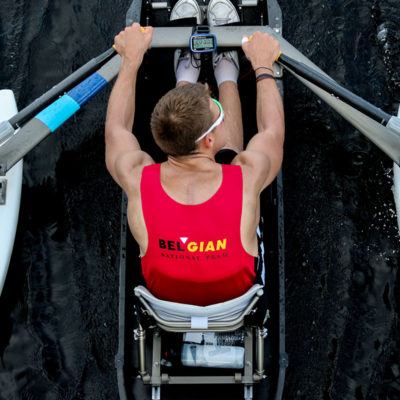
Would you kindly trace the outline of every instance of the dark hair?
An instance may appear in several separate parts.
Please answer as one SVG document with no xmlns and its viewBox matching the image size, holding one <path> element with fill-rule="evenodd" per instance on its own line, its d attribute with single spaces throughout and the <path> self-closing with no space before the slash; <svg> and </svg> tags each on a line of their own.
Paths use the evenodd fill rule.
<svg viewBox="0 0 400 400">
<path fill-rule="evenodd" d="M 201 134 L 207 130 L 212 123 L 213 117 L 210 107 L 209 101 L 210 97 L 209 93 L 208 86 L 200 83 L 193 84 L 189 83 L 173 89 L 168 92 L 159 100 L 154 109 L 151 118 L 151 130 L 156 143 L 166 155 L 181 156 L 192 154 L 196 152 L 198 146 L 196 140 Z"/>
</svg>

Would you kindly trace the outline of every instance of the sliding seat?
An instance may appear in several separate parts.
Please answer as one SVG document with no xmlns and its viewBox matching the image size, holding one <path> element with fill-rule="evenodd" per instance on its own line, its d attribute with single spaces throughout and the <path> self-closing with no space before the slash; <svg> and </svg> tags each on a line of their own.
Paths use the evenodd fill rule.
<svg viewBox="0 0 400 400">
<path fill-rule="evenodd" d="M 199 306 L 177 303 L 161 300 L 152 295 L 149 290 L 142 286 L 138 286 L 134 290 L 138 300 L 137 305 L 137 311 L 140 323 L 134 337 L 139 341 L 139 371 L 144 383 L 152 385 L 152 400 L 159 400 L 161 385 L 168 384 L 244 384 L 244 396 L 245 400 L 251 400 L 253 384 L 261 380 L 263 376 L 264 339 L 267 333 L 263 323 L 255 324 L 252 316 L 256 313 L 259 302 L 264 293 L 262 285 L 256 284 L 240 297 L 225 302 L 207 306 Z M 181 333 L 210 332 L 232 332 L 240 328 L 244 330 L 244 354 L 243 367 L 238 372 L 237 368 L 229 374 L 208 376 L 201 374 L 194 376 L 173 376 L 161 372 L 162 365 L 161 354 L 163 332 Z M 153 335 L 151 369 L 151 374 L 146 367 L 146 329 L 154 329 Z M 257 361 L 253 364 L 253 352 Z M 146 320 L 146 325 L 142 322 Z"/>
</svg>

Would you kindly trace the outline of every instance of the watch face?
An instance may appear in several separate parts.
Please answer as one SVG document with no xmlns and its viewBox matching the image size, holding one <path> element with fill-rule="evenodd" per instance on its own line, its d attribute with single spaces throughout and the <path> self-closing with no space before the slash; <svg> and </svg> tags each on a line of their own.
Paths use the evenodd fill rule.
<svg viewBox="0 0 400 400">
<path fill-rule="evenodd" d="M 191 38 L 191 50 L 194 52 L 211 52 L 215 50 L 216 48 L 216 43 L 215 36 L 211 34 L 194 34 Z"/>
</svg>

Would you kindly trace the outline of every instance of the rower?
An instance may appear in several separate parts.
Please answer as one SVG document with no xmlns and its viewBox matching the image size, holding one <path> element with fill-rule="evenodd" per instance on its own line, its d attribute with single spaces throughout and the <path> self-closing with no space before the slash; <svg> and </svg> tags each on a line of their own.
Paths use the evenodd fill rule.
<svg viewBox="0 0 400 400">
<path fill-rule="evenodd" d="M 257 89 L 257 131 L 243 152 L 243 132 L 241 106 L 237 85 L 239 64 L 237 52 L 229 50 L 221 53 L 214 51 L 215 44 L 212 37 L 205 32 L 195 32 L 191 39 L 191 49 L 178 49 L 175 53 L 176 87 L 164 95 L 156 105 L 151 118 L 151 130 L 156 143 L 167 156 L 167 161 L 156 165 L 151 156 L 141 150 L 138 140 L 131 132 L 134 117 L 136 76 L 144 55 L 152 39 L 152 27 L 142 30 L 138 24 L 134 24 L 115 37 L 115 47 L 122 58 L 121 69 L 109 101 L 106 124 L 106 161 L 109 172 L 128 195 L 128 218 L 131 231 L 140 247 L 142 270 L 148 289 L 159 299 L 191 304 L 206 305 L 228 300 L 240 296 L 259 280 L 257 230 L 259 220 L 260 192 L 273 181 L 281 167 L 284 135 L 284 117 L 281 97 L 273 77 L 273 63 L 279 54 L 279 43 L 269 35 L 257 32 L 250 38 L 246 37 L 242 47 L 255 72 Z M 229 0 L 210 0 L 206 17 L 210 26 L 239 22 L 239 16 Z M 199 53 L 211 51 L 213 69 L 220 100 L 211 97 L 208 86 L 197 82 L 203 65 Z M 201 25 L 205 16 L 195 0 L 179 0 L 171 13 L 171 20 L 192 17 Z"/>
</svg>

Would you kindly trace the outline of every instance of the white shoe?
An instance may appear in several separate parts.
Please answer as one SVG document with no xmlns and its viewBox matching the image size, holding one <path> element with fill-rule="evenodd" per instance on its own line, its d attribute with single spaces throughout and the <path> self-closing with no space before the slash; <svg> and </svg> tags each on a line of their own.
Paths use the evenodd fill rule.
<svg viewBox="0 0 400 400">
<path fill-rule="evenodd" d="M 174 53 L 174 70 L 176 75 L 178 64 L 183 63 L 184 68 L 187 70 L 191 69 L 197 71 L 190 73 L 191 77 L 190 81 L 194 80 L 197 82 L 200 72 L 201 64 L 201 60 L 199 54 L 192 54 L 189 49 L 177 49 Z M 184 78 L 180 80 L 185 80 Z"/>
<path fill-rule="evenodd" d="M 201 24 L 203 22 L 204 16 L 202 11 L 196 0 L 179 0 L 175 5 L 171 11 L 170 20 L 174 20 L 186 18 L 196 18 L 197 24 Z"/>
<path fill-rule="evenodd" d="M 208 5 L 207 12 L 207 19 L 209 26 L 215 26 L 228 24 L 238 22 L 241 20 L 234 5 L 228 0 L 211 0 Z M 231 61 L 236 67 L 239 71 L 239 64 L 238 55 L 237 51 L 229 51 L 218 54 L 215 51 L 213 54 L 213 63 L 214 71 L 218 66 L 219 62 L 224 59 Z"/>
<path fill-rule="evenodd" d="M 239 62 L 238 55 L 237 51 L 233 50 L 232 51 L 228 51 L 220 53 L 214 52 L 212 56 L 214 72 L 222 60 L 225 59 L 229 61 L 234 64 L 238 71 L 239 69 Z"/>
<path fill-rule="evenodd" d="M 211 0 L 208 5 L 207 10 L 207 18 L 209 26 L 213 26 L 229 24 L 241 21 L 240 20 L 239 16 L 236 9 L 232 3 L 228 0 Z"/>
</svg>

